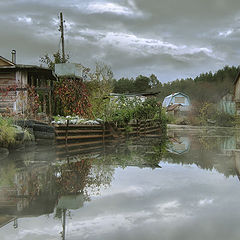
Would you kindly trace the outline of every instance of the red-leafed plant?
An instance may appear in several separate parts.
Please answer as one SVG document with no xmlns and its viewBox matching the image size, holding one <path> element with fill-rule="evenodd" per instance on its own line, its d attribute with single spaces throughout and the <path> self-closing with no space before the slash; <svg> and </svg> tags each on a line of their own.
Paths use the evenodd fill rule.
<svg viewBox="0 0 240 240">
<path fill-rule="evenodd" d="M 27 86 L 27 98 L 28 96 L 27 103 L 27 111 L 29 115 L 34 115 L 34 117 L 37 113 L 39 109 L 40 103 L 39 96 L 36 91 L 34 86 Z"/>
<path fill-rule="evenodd" d="M 89 101 L 89 95 L 84 83 L 81 80 L 77 79 L 69 79 L 65 78 L 56 83 L 54 92 L 55 100 L 57 101 L 55 101 L 58 106 L 55 112 L 57 114 L 72 115 L 76 115 L 84 117 L 90 117 L 91 115 L 91 105 Z"/>
<path fill-rule="evenodd" d="M 5 98 L 8 98 L 13 99 L 13 96 L 16 97 L 16 93 L 17 85 L 11 85 L 4 87 L 0 87 L 0 93 L 1 99 L 3 102 Z M 15 93 L 12 95 L 8 94 L 11 92 Z"/>
<path fill-rule="evenodd" d="M 22 115 L 23 114 L 27 114 L 28 117 L 32 117 L 35 116 L 39 109 L 40 103 L 39 96 L 36 91 L 34 86 L 28 86 L 28 85 L 23 88 L 19 87 L 16 85 L 10 85 L 5 87 L 0 87 L 0 100 L 3 101 L 10 100 L 14 101 L 18 100 L 18 110 L 21 110 Z M 8 112 L 8 108 L 6 108 L 6 112 Z"/>
</svg>

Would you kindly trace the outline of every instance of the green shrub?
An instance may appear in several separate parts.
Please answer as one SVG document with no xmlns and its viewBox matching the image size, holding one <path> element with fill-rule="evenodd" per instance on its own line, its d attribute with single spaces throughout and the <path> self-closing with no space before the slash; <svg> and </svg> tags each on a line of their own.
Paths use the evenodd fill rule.
<svg viewBox="0 0 240 240">
<path fill-rule="evenodd" d="M 8 118 L 4 118 L 0 117 L 0 145 L 2 146 L 6 146 L 6 147 L 10 145 L 11 144 L 15 143 L 16 131 L 12 124 L 13 124 L 12 119 Z"/>
<path fill-rule="evenodd" d="M 216 117 L 216 124 L 219 126 L 229 127 L 233 127 L 235 124 L 235 116 L 232 115 L 227 113 L 221 112 L 217 112 Z"/>
<path fill-rule="evenodd" d="M 110 102 L 109 106 L 106 108 L 107 110 L 105 113 L 105 120 L 110 122 L 114 122 L 118 125 L 120 125 L 124 127 L 126 127 L 130 121 L 135 120 L 142 121 L 140 120 L 153 119 L 159 119 L 161 122 L 163 126 L 165 126 L 167 122 L 167 118 L 165 112 L 162 111 L 162 108 L 154 98 L 150 98 L 143 102 L 140 100 L 136 98 L 132 99 L 130 99 L 124 96 L 123 96 L 114 102 Z M 165 129 L 167 127 L 161 127 Z"/>
</svg>

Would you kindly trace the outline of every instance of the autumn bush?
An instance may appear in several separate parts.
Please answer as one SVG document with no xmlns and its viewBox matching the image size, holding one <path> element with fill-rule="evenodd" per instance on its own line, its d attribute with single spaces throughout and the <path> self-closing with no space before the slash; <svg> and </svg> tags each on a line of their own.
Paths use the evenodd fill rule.
<svg viewBox="0 0 240 240">
<path fill-rule="evenodd" d="M 67 115 L 75 115 L 85 117 L 91 117 L 91 105 L 89 99 L 89 95 L 85 85 L 82 80 L 77 79 L 73 79 L 65 78 L 60 80 L 60 81 L 55 83 L 54 95 L 55 101 L 55 114 L 58 115 L 58 114 L 66 116 Z"/>
</svg>

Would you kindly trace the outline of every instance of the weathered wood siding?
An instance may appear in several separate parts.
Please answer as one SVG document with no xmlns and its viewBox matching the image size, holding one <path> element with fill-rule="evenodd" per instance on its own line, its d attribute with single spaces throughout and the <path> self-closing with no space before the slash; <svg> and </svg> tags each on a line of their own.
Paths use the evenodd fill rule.
<svg viewBox="0 0 240 240">
<path fill-rule="evenodd" d="M 27 91 L 16 91 L 16 99 L 14 107 L 14 111 L 17 113 L 24 112 L 26 110 L 27 102 Z M 17 85 L 19 88 L 23 88 L 27 87 L 28 79 L 28 75 L 27 71 L 17 71 L 16 74 L 16 81 Z"/>
<path fill-rule="evenodd" d="M 8 64 L 5 60 L 4 62 L 1 58 L 0 60 L 0 66 L 10 66 L 10 64 Z"/>
<path fill-rule="evenodd" d="M 8 87 L 12 86 L 13 88 L 16 84 L 16 74 L 13 72 L 4 72 L 0 73 L 0 89 L 1 87 L 0 96 L 0 112 L 4 112 L 8 109 L 11 111 L 13 111 L 15 107 L 16 97 L 16 92 L 14 91 L 5 92 L 1 90 L 8 88 L 6 87 Z"/>
<path fill-rule="evenodd" d="M 238 78 L 235 84 L 234 91 L 234 98 L 236 105 L 236 114 L 239 115 L 240 115 L 240 79 Z"/>
</svg>

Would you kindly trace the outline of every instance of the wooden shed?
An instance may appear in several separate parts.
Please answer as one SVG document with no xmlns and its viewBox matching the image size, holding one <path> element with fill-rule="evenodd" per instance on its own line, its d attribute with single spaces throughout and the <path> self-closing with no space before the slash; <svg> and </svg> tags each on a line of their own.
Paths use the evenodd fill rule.
<svg viewBox="0 0 240 240">
<path fill-rule="evenodd" d="M 234 85 L 234 100 L 236 104 L 236 115 L 240 115 L 240 72 L 239 72 L 235 80 Z"/>
<path fill-rule="evenodd" d="M 6 112 L 23 113 L 26 109 L 27 102 L 28 96 L 28 88 L 34 86 L 35 91 L 41 96 L 41 104 L 40 106 L 43 113 L 51 114 L 52 110 L 52 99 L 53 81 L 57 79 L 53 71 L 49 69 L 33 65 L 26 65 L 16 64 L 14 61 L 14 56 L 12 61 L 10 61 L 1 56 L 0 57 L 0 112 Z"/>
</svg>

